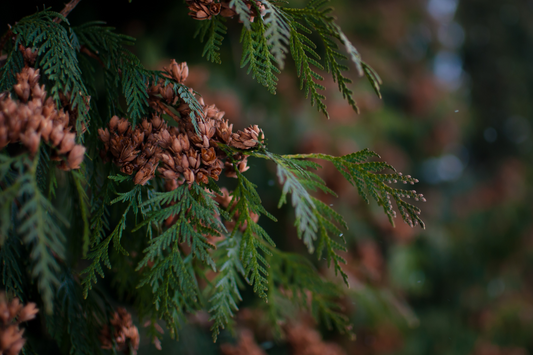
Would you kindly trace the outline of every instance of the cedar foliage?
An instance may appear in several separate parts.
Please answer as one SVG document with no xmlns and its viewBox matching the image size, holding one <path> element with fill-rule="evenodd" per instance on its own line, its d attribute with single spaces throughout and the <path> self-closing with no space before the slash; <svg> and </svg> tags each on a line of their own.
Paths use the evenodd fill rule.
<svg viewBox="0 0 533 355">
<path fill-rule="evenodd" d="M 29 154 L 20 143 L 11 143 L 0 151 L 0 252 L 3 286 L 9 294 L 36 302 L 44 308 L 46 326 L 62 350 L 73 354 L 96 353 L 101 351 L 97 328 L 110 320 L 111 308 L 99 288 L 100 278 L 111 277 L 116 292 L 138 287 L 134 302 L 141 322 L 148 320 L 150 337 L 157 343 L 156 321 L 163 319 L 172 335 L 177 336 L 180 324 L 187 314 L 206 309 L 210 314 L 214 342 L 222 329 L 231 328 L 246 284 L 265 302 L 272 327 L 281 335 L 280 321 L 291 317 L 281 305 L 288 302 L 308 311 L 319 321 L 342 332 L 350 332 L 350 326 L 337 301 L 343 294 L 343 286 L 323 278 L 307 258 L 278 249 L 256 217 L 275 219 L 264 207 L 256 187 L 237 166 L 236 157 L 267 160 L 277 166 L 277 177 L 282 190 L 278 206 L 285 204 L 289 195 L 294 209 L 297 234 L 310 253 L 325 259 L 348 286 L 340 252 L 345 250 L 342 230 L 348 227 L 343 217 L 316 197 L 318 191 L 336 195 L 313 170 L 322 168 L 316 160 L 331 161 L 367 202 L 372 199 L 382 208 L 392 223 L 395 216 L 392 199 L 406 224 L 424 226 L 418 208 L 406 202 L 404 198 L 424 199 L 417 192 L 391 187 L 391 182 L 416 183 L 416 179 L 397 173 L 391 165 L 373 159 L 380 157 L 367 149 L 340 157 L 321 154 L 293 155 L 273 154 L 262 139 L 251 149 L 237 149 L 228 145 L 219 145 L 233 163 L 236 186 L 226 209 L 214 200 L 222 188 L 216 181 L 184 183 L 173 191 L 165 191 L 163 175 L 159 175 L 144 185 L 135 184 L 132 178 L 100 157 L 101 144 L 96 131 L 107 126 L 113 114 L 128 118 L 133 127 L 153 112 L 147 89 L 159 81 L 171 89 L 190 110 L 191 123 L 197 131 L 205 116 L 204 107 L 192 90 L 161 72 L 145 69 L 139 59 L 124 46 L 134 45 L 134 38 L 118 34 L 100 21 L 72 26 L 64 16 L 49 9 L 44 9 L 19 21 L 2 37 L 6 56 L 0 65 L 0 90 L 14 97 L 17 75 L 27 63 L 20 48 L 30 48 L 36 55 L 34 67 L 40 69 L 42 82 L 57 106 L 69 109 L 78 141 L 86 145 L 87 151 L 81 169 L 67 172 L 59 170 L 52 145 L 41 142 L 38 155 Z M 262 10 L 255 1 L 249 8 L 244 0 L 232 0 L 230 4 L 243 24 L 241 40 L 243 47 L 242 65 L 271 93 L 275 93 L 278 73 L 282 70 L 288 53 L 294 59 L 302 88 L 322 112 L 327 115 L 319 70 L 327 70 L 335 79 L 344 98 L 357 110 L 348 79 L 343 74 L 350 59 L 360 74 L 366 74 L 379 95 L 379 77 L 360 57 L 356 50 L 336 24 L 326 1 L 312 0 L 302 9 L 290 8 L 288 4 L 261 0 Z M 226 30 L 225 18 L 214 16 L 202 23 L 198 33 L 205 44 L 203 53 L 210 62 L 221 62 L 219 50 Z M 105 84 L 105 97 L 97 96 L 93 75 L 102 71 Z M 215 278 L 204 287 L 198 282 L 209 272 L 216 272 Z M 316 50 L 320 44 L 325 50 L 325 59 L 320 58 Z M 61 198 L 74 208 L 70 211 L 59 205 Z M 310 38 L 315 32 L 322 43 L 314 43 Z M 234 221 L 232 230 L 225 227 L 225 221 Z M 339 44 L 346 48 L 348 56 L 341 53 Z M 210 236 L 220 237 L 221 241 L 211 242 Z M 168 122 L 173 118 L 170 114 L 162 116 Z M 254 21 L 250 21 L 251 12 L 256 14 Z M 165 221 L 175 218 L 170 227 Z"/>
</svg>

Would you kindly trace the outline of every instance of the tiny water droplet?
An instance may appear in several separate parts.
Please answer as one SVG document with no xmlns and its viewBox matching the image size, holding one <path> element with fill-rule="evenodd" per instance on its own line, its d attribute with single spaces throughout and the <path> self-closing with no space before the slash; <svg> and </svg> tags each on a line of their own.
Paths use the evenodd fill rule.
<svg viewBox="0 0 533 355">
<path fill-rule="evenodd" d="M 331 208 L 333 205 L 334 204 L 330 204 Z"/>
<path fill-rule="evenodd" d="M 455 113 L 458 113 L 459 111 L 460 110 L 455 110 Z"/>
<path fill-rule="evenodd" d="M 343 235 L 343 233 L 339 234 L 339 237 L 342 237 Z"/>
</svg>

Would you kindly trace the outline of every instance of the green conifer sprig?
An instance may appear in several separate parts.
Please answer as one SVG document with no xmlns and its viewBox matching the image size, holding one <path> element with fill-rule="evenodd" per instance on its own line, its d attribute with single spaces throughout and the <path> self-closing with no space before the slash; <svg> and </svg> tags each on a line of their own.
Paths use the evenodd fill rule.
<svg viewBox="0 0 533 355">
<path fill-rule="evenodd" d="M 205 56 L 208 61 L 219 64 L 221 63 L 220 50 L 224 36 L 227 32 L 227 28 L 223 22 L 225 19 L 218 17 L 213 17 L 212 19 L 204 21 L 199 28 L 194 37 L 199 36 L 200 41 L 203 42 L 207 38 L 202 54 L 202 56 Z"/>
<path fill-rule="evenodd" d="M 54 314 L 46 316 L 46 323 L 48 331 L 53 338 L 57 341 L 60 348 L 65 352 L 74 355 L 89 355 L 102 353 L 101 344 L 98 338 L 98 331 L 103 323 L 105 323 L 105 316 L 96 299 L 91 296 L 84 300 L 82 287 L 76 282 L 72 276 L 71 270 L 65 268 L 61 273 L 59 278 L 60 282 L 54 302 Z"/>
<path fill-rule="evenodd" d="M 229 4 L 229 7 L 234 9 L 239 16 L 239 21 L 242 22 L 245 27 L 245 28 L 250 29 L 250 23 L 251 25 L 250 18 L 250 11 L 247 5 L 244 0 L 231 0 Z"/>
<path fill-rule="evenodd" d="M 261 298 L 267 298 L 267 293 L 268 288 L 267 284 L 268 270 L 269 266 L 263 254 L 267 255 L 271 254 L 266 245 L 276 246 L 274 242 L 262 227 L 254 221 L 252 214 L 260 215 L 264 215 L 275 221 L 276 220 L 271 214 L 266 211 L 256 190 L 256 186 L 245 177 L 236 169 L 238 184 L 232 195 L 231 207 L 235 200 L 235 205 L 228 211 L 231 219 L 238 214 L 238 218 L 235 221 L 235 226 L 231 238 L 240 228 L 244 228 L 240 245 L 240 259 L 245 270 L 244 274 L 248 283 L 253 286 L 253 290 Z"/>
<path fill-rule="evenodd" d="M 84 185 L 87 186 L 87 182 L 83 173 L 79 171 L 73 170 L 71 173 L 77 195 L 77 202 L 79 207 L 79 211 L 81 216 L 83 225 L 82 240 L 83 240 L 82 247 L 82 254 L 84 258 L 86 256 L 89 249 L 91 238 L 89 215 L 90 202 L 86 191 Z M 84 170 L 84 167 L 81 168 Z"/>
<path fill-rule="evenodd" d="M 270 50 L 280 69 L 283 69 L 286 55 L 289 46 L 291 33 L 290 32 L 290 21 L 287 15 L 279 8 L 277 6 L 266 0 L 262 0 L 261 3 L 265 7 L 264 22 L 264 26 L 266 29 L 264 36 L 267 41 L 267 45 Z"/>
<path fill-rule="evenodd" d="M 85 85 L 82 80 L 77 58 L 76 49 L 73 44 L 66 28 L 52 21 L 57 17 L 68 23 L 66 19 L 60 14 L 49 10 L 45 10 L 29 16 L 20 20 L 11 30 L 17 36 L 12 50 L 18 51 L 19 44 L 37 49 L 36 67 L 41 69 L 42 73 L 52 84 L 47 89 L 57 104 L 61 105 L 60 94 L 70 94 L 70 101 L 72 109 L 76 109 L 78 113 L 76 124 L 77 133 L 82 131 L 82 125 L 88 127 L 88 114 L 85 99 L 88 95 Z"/>
<path fill-rule="evenodd" d="M 4 288 L 9 294 L 13 294 L 21 300 L 26 300 L 23 289 L 23 281 L 25 278 L 25 265 L 21 264 L 22 259 L 21 256 L 21 242 L 13 230 L 8 233 L 2 235 L 6 236 L 0 248 L 0 265 L 2 280 L 2 284 Z M 11 207 L 11 203 L 6 203 L 7 205 Z M 0 203 L 4 204 L 6 202 L 2 201 Z"/>
<path fill-rule="evenodd" d="M 215 343 L 222 328 L 232 328 L 234 312 L 238 311 L 238 303 L 242 301 L 242 297 L 239 289 L 244 287 L 240 277 L 245 275 L 245 271 L 240 260 L 240 245 L 241 235 L 238 233 L 231 238 L 226 239 L 217 244 L 217 249 L 215 257 L 217 260 L 218 275 L 213 281 L 214 286 L 211 288 L 209 303 L 211 307 L 208 312 L 211 314 L 210 321 L 213 321 L 211 328 L 213 340 Z"/>
<path fill-rule="evenodd" d="M 302 154 L 286 156 L 286 158 L 293 159 L 321 159 L 332 162 L 337 169 L 353 186 L 357 187 L 359 194 L 369 203 L 368 194 L 373 198 L 384 211 L 393 225 L 396 214 L 393 209 L 391 198 L 395 201 L 403 220 L 412 227 L 419 225 L 425 229 L 425 225 L 420 216 L 420 209 L 417 207 L 404 201 L 403 198 L 412 198 L 416 201 L 426 201 L 422 194 L 418 194 L 413 190 L 408 190 L 393 188 L 386 184 L 400 182 L 413 185 L 419 181 L 411 176 L 399 173 L 389 164 L 382 162 L 366 162 L 369 158 L 374 157 L 379 158 L 379 155 L 367 149 L 358 152 L 339 157 L 330 156 L 325 154 Z M 388 169 L 395 171 L 392 174 L 376 173 Z"/>
<path fill-rule="evenodd" d="M 144 220 L 133 229 L 134 232 L 146 226 L 149 230 L 152 224 L 159 226 L 166 220 L 170 218 L 177 218 L 176 222 L 158 236 L 150 240 L 150 245 L 144 250 L 145 256 L 139 264 L 138 269 L 145 267 L 148 263 L 156 260 L 164 250 L 171 248 L 178 247 L 180 243 L 187 243 L 191 248 L 192 255 L 215 269 L 215 264 L 208 251 L 214 248 L 204 235 L 218 235 L 226 229 L 217 218 L 218 207 L 208 192 L 195 183 L 189 190 L 189 185 L 185 184 L 172 191 L 155 194 L 153 198 L 144 202 L 141 207 L 151 205 L 155 209 L 148 214 Z"/>
<path fill-rule="evenodd" d="M 127 204 L 118 223 L 110 235 L 93 246 L 86 259 L 91 260 L 91 264 L 81 273 L 84 277 L 82 283 L 84 290 L 84 297 L 87 297 L 89 291 L 97 281 L 97 273 L 104 278 L 104 272 L 101 266 L 101 262 L 110 269 L 112 266 L 109 259 L 109 247 L 112 241 L 115 249 L 124 255 L 128 255 L 128 253 L 122 246 L 120 242 L 124 231 L 127 226 L 127 214 L 133 210 L 135 217 L 139 210 L 139 205 L 142 200 L 142 187 L 136 184 L 135 187 L 126 193 L 117 193 L 120 195 L 109 203 L 112 204 L 122 202 Z"/>
<path fill-rule="evenodd" d="M 337 302 L 344 294 L 343 290 L 337 285 L 324 279 L 307 259 L 298 254 L 282 252 L 276 249 L 272 251 L 273 256 L 269 259 L 271 267 L 272 281 L 270 286 L 273 291 L 270 297 L 274 298 L 268 305 L 272 320 L 279 322 L 279 319 L 285 320 L 290 318 L 294 312 L 293 307 L 307 311 L 314 317 L 316 321 L 325 324 L 330 330 L 334 327 L 340 332 L 353 336 L 350 321 Z M 284 303 L 279 300 L 284 299 L 290 300 L 290 304 L 283 307 Z"/>
<path fill-rule="evenodd" d="M 16 82 L 16 74 L 20 72 L 24 66 L 24 61 L 23 56 L 21 52 L 17 50 L 13 50 L 13 47 L 8 45 L 8 53 L 5 64 L 0 68 L 0 93 L 11 89 Z"/>
<path fill-rule="evenodd" d="M 232 0 L 229 5 L 238 14 L 243 26 L 241 37 L 243 48 L 241 67 L 248 65 L 248 73 L 275 95 L 277 80 L 276 75 L 284 68 L 286 55 L 289 51 L 297 67 L 297 75 L 300 79 L 300 86 L 311 99 L 311 105 L 316 105 L 318 110 L 329 118 L 324 95 L 320 92 L 326 89 L 320 83 L 324 78 L 319 72 L 326 69 L 332 76 L 343 96 L 356 112 L 360 111 L 353 97 L 353 91 L 347 86 L 353 82 L 342 73 L 349 68 L 341 62 L 351 59 L 356 68 L 359 76 L 366 75 L 377 94 L 381 98 L 380 88 L 381 80 L 376 72 L 369 65 L 362 61 L 360 54 L 335 22 L 332 14 L 333 10 L 329 5 L 330 0 L 312 0 L 303 8 L 290 8 L 287 1 L 277 1 L 261 0 L 261 9 L 257 3 L 252 2 L 250 11 L 243 0 Z M 217 63 L 221 61 L 219 52 L 222 39 L 222 35 L 226 33 L 226 27 L 217 30 L 216 23 L 221 16 L 216 16 L 208 21 L 202 21 L 199 31 L 202 39 L 209 34 L 208 41 L 204 49 L 207 59 Z M 321 47 L 308 38 L 314 33 L 318 34 L 321 40 Z M 348 55 L 340 53 L 338 42 L 344 46 Z M 252 14 L 260 14 L 254 16 L 254 22 L 249 22 Z M 324 50 L 324 59 L 317 53 Z"/>
<path fill-rule="evenodd" d="M 252 71 L 252 77 L 256 79 L 259 83 L 266 87 L 272 94 L 276 93 L 277 78 L 275 74 L 279 74 L 280 70 L 274 65 L 275 57 L 271 52 L 269 42 L 265 28 L 265 26 L 260 20 L 251 24 L 251 29 L 243 28 L 240 40 L 243 46 L 243 54 L 240 65 L 243 68 L 248 65 L 248 74 Z"/>
<path fill-rule="evenodd" d="M 178 246 L 173 246 L 165 255 L 156 259 L 151 267 L 144 274 L 138 287 L 150 287 L 152 293 L 150 302 L 155 306 L 155 317 L 164 319 L 173 337 L 176 337 L 183 317 L 186 312 L 192 312 L 201 307 L 199 296 L 200 292 L 195 278 L 195 274 L 192 266 L 193 258 L 192 253 L 184 257 L 181 250 Z"/>
<path fill-rule="evenodd" d="M 37 280 L 38 286 L 43 299 L 45 309 L 47 313 L 52 313 L 55 289 L 59 284 L 57 273 L 60 267 L 58 261 L 65 260 L 65 236 L 61 227 L 68 226 L 68 222 L 59 213 L 48 199 L 43 195 L 37 183 L 36 172 L 39 159 L 30 160 L 26 155 L 20 160 L 18 181 L 19 189 L 17 197 L 21 203 L 16 217 L 20 222 L 16 232 L 21 235 L 24 242 L 31 247 L 32 276 Z"/>
</svg>

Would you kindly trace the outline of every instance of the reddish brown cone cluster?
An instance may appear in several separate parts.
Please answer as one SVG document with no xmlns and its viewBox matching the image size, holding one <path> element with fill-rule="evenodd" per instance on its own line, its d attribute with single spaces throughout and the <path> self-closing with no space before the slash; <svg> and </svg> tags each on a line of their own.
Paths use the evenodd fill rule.
<svg viewBox="0 0 533 355">
<path fill-rule="evenodd" d="M 219 14 L 224 17 L 233 17 L 237 14 L 234 8 L 230 7 L 230 0 L 223 0 L 219 2 L 215 2 L 214 0 L 186 0 L 186 2 L 190 11 L 189 14 L 193 19 L 200 20 L 207 20 Z M 253 1 L 262 14 L 265 8 L 261 1 L 256 0 L 245 0 L 245 3 L 251 13 L 250 22 L 254 22 L 254 17 L 257 16 L 256 12 L 256 7 L 251 5 Z"/>
<path fill-rule="evenodd" d="M 124 308 L 118 308 L 110 322 L 112 329 L 106 324 L 100 333 L 99 337 L 102 349 L 113 349 L 113 343 L 115 346 L 115 350 L 123 352 L 125 354 L 129 354 L 131 353 L 136 354 L 139 347 L 140 338 L 137 327 L 133 324 L 131 316 Z"/>
<path fill-rule="evenodd" d="M 72 132 L 69 123 L 69 114 L 57 109 L 53 99 L 47 96 L 44 85 L 39 86 L 39 71 L 26 66 L 17 76 L 17 83 L 13 88 L 19 100 L 13 100 L 9 93 L 0 93 L 0 150 L 12 143 L 20 142 L 34 155 L 38 150 L 41 140 L 56 148 L 51 159 L 62 161 L 60 168 L 66 170 L 79 168 L 84 156 L 85 148 L 75 143 L 76 134 Z"/>
<path fill-rule="evenodd" d="M 116 115 L 111 119 L 107 128 L 98 130 L 100 138 L 105 144 L 104 154 L 112 157 L 115 164 L 121 167 L 122 172 L 129 175 L 135 174 L 134 183 L 143 185 L 155 176 L 156 169 L 166 180 L 174 180 L 179 184 L 196 182 L 207 184 L 210 177 L 217 181 L 223 169 L 228 167 L 230 176 L 236 174 L 231 162 L 224 162 L 227 157 L 224 151 L 219 148 L 219 143 L 239 149 L 254 149 L 263 139 L 263 132 L 256 125 L 234 133 L 232 124 L 223 119 L 224 112 L 218 110 L 214 105 L 206 106 L 201 97 L 198 101 L 202 106 L 203 117 L 198 120 L 198 133 L 194 127 L 190 116 L 191 110 L 188 104 L 181 102 L 170 83 L 165 87 L 162 82 L 148 89 L 150 106 L 160 115 L 153 115 L 150 120 L 146 119 L 140 124 L 133 128 L 126 119 L 119 119 Z M 169 77 L 181 82 L 187 79 L 188 69 L 185 63 L 178 64 L 174 60 L 166 70 Z M 241 173 L 248 170 L 245 157 L 239 154 L 232 158 L 238 161 L 237 167 Z M 171 127 L 159 116 L 164 113 L 171 115 L 178 123 L 179 127 Z"/>
<path fill-rule="evenodd" d="M 20 329 L 19 327 L 21 323 L 34 319 L 39 310 L 36 307 L 35 303 L 29 303 L 25 306 L 16 298 L 9 302 L 8 302 L 4 293 L 0 293 L 0 354 L 13 355 L 19 354 L 23 347 L 26 340 L 22 337 L 25 329 Z"/>
</svg>

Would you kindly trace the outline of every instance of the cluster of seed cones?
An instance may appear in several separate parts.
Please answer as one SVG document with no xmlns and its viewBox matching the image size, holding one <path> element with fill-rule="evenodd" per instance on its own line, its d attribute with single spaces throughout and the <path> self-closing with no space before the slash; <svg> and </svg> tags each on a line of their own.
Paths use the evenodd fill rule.
<svg viewBox="0 0 533 355">
<path fill-rule="evenodd" d="M 139 346 L 140 339 L 137 327 L 133 324 L 131 316 L 125 308 L 118 308 L 114 314 L 112 319 L 110 320 L 111 328 L 106 324 L 101 331 L 99 337 L 102 349 L 114 349 L 122 352 L 125 354 L 136 354 Z"/>
<path fill-rule="evenodd" d="M 21 72 L 17 74 L 17 83 L 13 88 L 19 100 L 14 100 L 8 92 L 0 93 L 0 150 L 4 148 L 11 143 L 21 142 L 33 156 L 38 151 L 41 140 L 56 148 L 53 153 L 52 159 L 61 161 L 59 168 L 66 170 L 79 168 L 84 156 L 85 148 L 75 143 L 76 134 L 72 132 L 69 123 L 69 114 L 62 109 L 58 110 L 52 98 L 47 96 L 44 85 L 39 86 L 39 70 L 29 67 L 24 67 Z"/>
<path fill-rule="evenodd" d="M 233 132 L 233 125 L 223 118 L 225 114 L 213 105 L 207 107 L 201 98 L 197 101 L 202 105 L 202 116 L 198 121 L 198 132 L 194 126 L 190 116 L 191 110 L 188 104 L 182 102 L 169 83 L 166 87 L 161 82 L 148 90 L 150 106 L 157 112 L 149 119 L 145 119 L 134 128 L 125 118 L 112 117 L 107 128 L 98 130 L 100 138 L 104 143 L 105 149 L 102 153 L 104 158 L 110 157 L 123 173 L 134 176 L 134 183 L 144 185 L 155 176 L 156 169 L 165 180 L 175 181 L 177 185 L 194 182 L 207 184 L 210 178 L 217 180 L 224 169 L 228 170 L 228 175 L 235 176 L 235 167 L 241 172 L 247 171 L 246 158 L 240 154 L 235 154 L 230 162 L 225 152 L 220 148 L 219 143 L 238 149 L 253 149 L 263 140 L 263 132 L 256 126 L 252 126 L 242 131 Z M 169 77 L 179 82 L 183 82 L 188 72 L 185 62 L 178 65 L 174 60 L 167 72 Z M 178 123 L 178 127 L 171 127 L 160 116 L 164 113 L 170 114 Z M 233 165 L 234 160 L 238 166 Z"/>
<path fill-rule="evenodd" d="M 20 329 L 20 324 L 34 318 L 39 311 L 36 307 L 35 303 L 29 303 L 25 306 L 16 298 L 9 302 L 8 302 L 4 293 L 0 293 L 0 354 L 13 355 L 19 354 L 23 347 L 26 340 L 22 337 L 25 329 Z"/>
<path fill-rule="evenodd" d="M 186 0 L 186 2 L 190 11 L 189 14 L 193 19 L 200 20 L 207 20 L 219 14 L 224 17 L 234 17 L 237 13 L 230 5 L 230 0 L 223 0 L 219 2 L 215 2 L 214 0 Z M 265 8 L 261 2 L 256 0 L 245 0 L 245 3 L 251 13 L 250 22 L 253 22 L 256 12 L 256 7 L 262 12 Z M 254 7 L 252 1 L 256 2 Z"/>
</svg>

